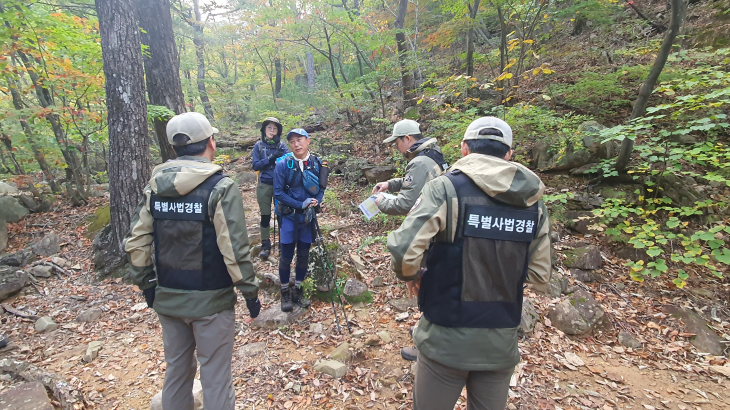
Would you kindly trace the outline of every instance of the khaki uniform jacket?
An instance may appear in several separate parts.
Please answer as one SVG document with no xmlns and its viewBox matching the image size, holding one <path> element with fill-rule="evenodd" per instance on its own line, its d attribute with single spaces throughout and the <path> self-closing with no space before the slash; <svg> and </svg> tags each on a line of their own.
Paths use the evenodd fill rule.
<svg viewBox="0 0 730 410">
<path fill-rule="evenodd" d="M 213 222 L 217 237 L 217 243 L 225 262 L 233 283 L 233 287 L 204 291 L 190 291 L 157 287 L 154 308 L 156 312 L 173 317 L 196 318 L 208 316 L 233 307 L 237 300 L 234 287 L 240 291 L 245 298 L 256 298 L 258 294 L 258 285 L 251 261 L 247 228 L 241 196 L 236 183 L 230 178 L 224 178 L 215 185 L 211 192 L 208 208 L 210 218 Z M 144 197 L 138 207 L 132 221 L 130 231 L 124 241 L 124 249 L 128 255 L 131 266 L 131 278 L 133 283 L 142 289 L 150 288 L 156 285 L 156 276 L 152 260 L 153 250 L 153 220 L 150 210 L 150 197 L 153 192 L 160 196 L 175 197 L 186 195 L 212 175 L 223 169 L 200 156 L 184 156 L 155 167 L 148 185 L 144 188 Z"/>
<path fill-rule="evenodd" d="M 520 358 L 517 346 L 517 328 L 499 329 L 453 328 L 437 326 L 422 316 L 413 335 L 419 350 L 429 358 L 442 364 L 463 370 L 486 371 L 506 369 L 517 364 Z M 389 234 L 387 245 L 392 257 L 392 269 L 400 280 L 409 281 L 416 278 L 421 267 L 422 259 L 431 239 L 435 237 L 439 240 L 452 241 L 456 232 L 447 233 L 447 219 L 451 217 L 451 226 L 457 227 L 459 207 L 458 199 L 454 186 L 447 177 L 442 176 L 426 184 L 419 199 L 399 229 Z M 470 154 L 453 165 L 451 170 L 459 169 L 470 178 L 486 193 L 495 199 L 514 206 L 527 207 L 539 201 L 544 191 L 544 185 L 534 173 L 520 164 L 485 155 Z M 548 214 L 545 206 L 540 200 L 538 230 L 536 238 L 530 245 L 527 282 L 545 290 L 551 274 L 551 264 Z M 448 202 L 452 204 L 450 216 Z"/>
<path fill-rule="evenodd" d="M 406 175 L 402 178 L 396 178 L 388 181 L 388 190 L 391 192 L 398 192 L 397 198 L 391 199 L 387 199 L 383 198 L 378 201 L 378 206 L 381 212 L 390 215 L 406 215 L 415 203 L 419 196 L 425 184 L 435 178 L 442 174 L 444 170 L 432 159 L 426 156 L 416 156 L 422 151 L 426 149 L 433 149 L 441 153 L 440 147 L 436 143 L 436 138 L 429 138 L 421 144 L 412 152 L 406 154 L 410 161 L 407 165 L 405 171 Z"/>
</svg>

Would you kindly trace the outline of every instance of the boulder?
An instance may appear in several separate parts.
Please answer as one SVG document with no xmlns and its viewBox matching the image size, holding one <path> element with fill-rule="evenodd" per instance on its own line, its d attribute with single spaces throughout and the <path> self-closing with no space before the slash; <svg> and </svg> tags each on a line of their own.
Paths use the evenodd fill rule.
<svg viewBox="0 0 730 410">
<path fill-rule="evenodd" d="M 723 355 L 723 349 L 720 337 L 708 327 L 708 322 L 696 313 L 676 306 L 668 305 L 663 308 L 668 314 L 681 319 L 684 324 L 684 331 L 697 335 L 690 339 L 691 344 L 701 352 L 719 356 Z"/>
<path fill-rule="evenodd" d="M 85 355 L 83 359 L 85 363 L 90 363 L 97 357 L 100 350 L 102 346 L 102 342 L 98 341 L 93 341 L 88 344 L 87 349 Z"/>
<path fill-rule="evenodd" d="M 402 312 L 406 312 L 410 308 L 418 308 L 418 303 L 417 298 L 405 298 L 401 299 L 392 299 L 388 301 L 388 304 L 393 307 L 397 311 Z"/>
<path fill-rule="evenodd" d="M 0 403 L 5 409 L 22 410 L 54 410 L 54 406 L 52 405 L 47 393 L 46 389 L 40 381 L 24 383 L 0 393 Z"/>
<path fill-rule="evenodd" d="M 305 311 L 299 307 L 295 306 L 292 312 L 282 312 L 279 304 L 272 307 L 261 312 L 258 317 L 251 322 L 251 327 L 258 328 L 277 329 L 281 327 L 287 326 L 293 323 L 303 316 Z"/>
<path fill-rule="evenodd" d="M 328 356 L 332 359 L 341 362 L 345 362 L 351 358 L 351 352 L 349 351 L 350 345 L 346 342 L 341 344 L 332 351 Z"/>
<path fill-rule="evenodd" d="M 3 255 L 0 259 L 0 265 L 4 265 L 16 267 L 22 267 L 27 265 L 35 260 L 35 256 L 31 249 L 26 249 L 10 254 Z"/>
<path fill-rule="evenodd" d="M 600 131 L 606 127 L 594 121 L 587 121 L 579 126 L 577 133 L 583 135 L 580 139 L 561 137 L 565 142 L 566 146 L 556 152 L 552 149 L 556 146 L 550 141 L 540 141 L 533 146 L 532 155 L 535 166 L 540 170 L 565 170 L 582 167 L 587 164 L 596 163 L 604 159 L 610 158 L 618 153 L 619 145 L 616 141 L 609 141 L 601 143 Z"/>
<path fill-rule="evenodd" d="M 519 330 L 524 333 L 527 334 L 531 333 L 534 329 L 536 324 L 540 320 L 540 316 L 530 299 L 524 297 L 523 302 L 520 325 Z"/>
<path fill-rule="evenodd" d="M 0 220 L 0 252 L 5 251 L 3 250 L 7 249 L 8 241 L 7 224 L 4 220 Z"/>
<path fill-rule="evenodd" d="M 46 278 L 51 277 L 53 271 L 53 267 L 45 265 L 38 265 L 31 268 L 30 273 L 34 275 L 36 277 Z"/>
<path fill-rule="evenodd" d="M 597 281 L 597 275 L 591 271 L 587 271 L 579 269 L 571 269 L 570 272 L 572 277 L 576 280 L 580 281 L 584 283 L 592 283 Z"/>
<path fill-rule="evenodd" d="M 597 325 L 601 324 L 604 316 L 604 310 L 596 300 L 587 291 L 579 290 L 563 300 L 549 311 L 548 317 L 554 326 L 565 333 L 575 335 L 588 333 Z"/>
<path fill-rule="evenodd" d="M 361 169 L 369 184 L 373 184 L 386 181 L 390 179 L 397 171 L 396 167 L 389 165 L 384 166 L 370 166 L 362 167 Z"/>
<path fill-rule="evenodd" d="M 367 285 L 353 278 L 349 278 L 346 283 L 343 292 L 345 296 L 352 297 L 357 297 L 368 291 Z"/>
<path fill-rule="evenodd" d="M 566 214 L 566 219 L 565 226 L 573 231 L 574 231 L 583 235 L 594 235 L 602 232 L 594 225 L 598 222 L 598 218 L 594 216 L 591 212 L 579 211 L 568 211 Z"/>
<path fill-rule="evenodd" d="M 242 185 L 250 185 L 256 183 L 257 179 L 257 174 L 254 172 L 246 171 L 242 171 L 237 174 L 236 178 L 239 186 Z"/>
<path fill-rule="evenodd" d="M 35 254 L 42 257 L 48 257 L 56 254 L 60 252 L 60 239 L 54 231 L 44 237 L 32 245 L 32 249 Z"/>
<path fill-rule="evenodd" d="M 94 253 L 93 258 L 95 270 L 103 275 L 109 274 L 115 271 L 126 263 L 126 258 L 119 258 L 112 248 L 113 244 L 110 225 L 105 225 L 93 240 L 93 247 Z"/>
<path fill-rule="evenodd" d="M 613 250 L 616 257 L 633 261 L 635 262 L 640 260 L 647 261 L 650 259 L 648 255 L 644 249 L 639 249 L 635 248 L 630 244 L 621 243 L 614 246 Z"/>
<path fill-rule="evenodd" d="M 354 147 L 352 142 L 333 142 L 331 138 L 322 137 L 318 139 L 318 143 L 317 152 L 320 156 L 325 157 L 347 157 L 351 155 L 353 151 Z"/>
<path fill-rule="evenodd" d="M 618 335 L 618 340 L 619 344 L 625 347 L 634 349 L 638 349 L 642 347 L 641 342 L 636 339 L 630 332 L 624 331 L 620 331 Z"/>
<path fill-rule="evenodd" d="M 108 190 L 108 186 L 105 187 L 105 185 L 99 184 L 94 184 L 87 188 L 87 194 L 91 197 L 103 197 Z"/>
<path fill-rule="evenodd" d="M 314 366 L 314 370 L 323 373 L 327 374 L 337 379 L 343 377 L 347 372 L 347 366 L 340 362 L 333 360 L 317 361 Z"/>
<path fill-rule="evenodd" d="M 250 343 L 243 346 L 237 351 L 237 355 L 242 358 L 253 357 L 257 356 L 264 352 L 267 344 L 266 342 L 256 342 L 254 343 Z"/>
<path fill-rule="evenodd" d="M 15 223 L 19 221 L 30 213 L 28 209 L 22 205 L 20 203 L 15 197 L 7 196 L 2 196 L 0 199 L 0 220 L 4 220 L 9 223 Z"/>
<path fill-rule="evenodd" d="M 0 301 L 2 301 L 13 295 L 23 289 L 28 283 L 28 277 L 26 273 L 22 271 L 18 271 L 14 272 L 12 267 L 7 267 L 7 269 L 2 269 L 3 274 L 0 278 Z"/>
<path fill-rule="evenodd" d="M 569 280 L 561 274 L 554 270 L 551 275 L 548 285 L 548 295 L 554 298 L 560 297 L 562 295 L 566 293 L 569 285 Z"/>
<path fill-rule="evenodd" d="M 361 178 L 364 178 L 362 168 L 368 166 L 367 160 L 362 158 L 348 157 L 342 165 L 338 167 L 332 169 L 333 174 L 341 174 L 346 182 L 359 182 Z"/>
<path fill-rule="evenodd" d="M 657 179 L 657 185 L 662 188 L 664 195 L 672 200 L 676 204 L 682 206 L 691 207 L 695 206 L 695 202 L 700 201 L 704 199 L 695 189 L 692 182 L 690 182 L 688 178 L 682 178 L 671 172 L 667 172 Z"/>
<path fill-rule="evenodd" d="M 372 281 L 370 286 L 373 287 L 380 287 L 384 286 L 384 277 L 382 276 L 376 276 Z"/>
<path fill-rule="evenodd" d="M 103 315 L 103 311 L 99 308 L 93 308 L 88 310 L 87 310 L 82 313 L 77 317 L 76 321 L 83 323 L 93 322 L 99 319 Z"/>
<path fill-rule="evenodd" d="M 603 262 L 599 248 L 596 246 L 586 246 L 564 251 L 564 265 L 569 268 L 574 268 L 592 270 L 600 268 Z"/>
<path fill-rule="evenodd" d="M 15 194 L 19 193 L 19 190 L 15 187 L 9 184 L 4 182 L 0 182 L 0 195 Z"/>
<path fill-rule="evenodd" d="M 192 391 L 194 403 L 194 410 L 204 410 L 203 395 L 203 391 L 201 381 L 195 378 L 193 385 Z M 150 405 L 150 410 L 163 410 L 162 405 L 162 391 L 159 391 L 153 398 Z"/>
<path fill-rule="evenodd" d="M 58 324 L 55 323 L 51 317 L 45 316 L 38 319 L 35 324 L 35 331 L 40 333 L 41 332 L 52 331 L 58 329 Z"/>
<path fill-rule="evenodd" d="M 31 213 L 35 213 L 39 211 L 40 205 L 33 197 L 28 195 L 23 194 L 18 196 L 18 199 L 21 204 L 28 209 Z"/>
<path fill-rule="evenodd" d="M 574 168 L 570 170 L 570 174 L 573 175 L 583 175 L 594 174 L 598 173 L 598 171 L 593 169 L 599 165 L 601 164 L 597 163 L 590 163 L 580 167 Z"/>
</svg>

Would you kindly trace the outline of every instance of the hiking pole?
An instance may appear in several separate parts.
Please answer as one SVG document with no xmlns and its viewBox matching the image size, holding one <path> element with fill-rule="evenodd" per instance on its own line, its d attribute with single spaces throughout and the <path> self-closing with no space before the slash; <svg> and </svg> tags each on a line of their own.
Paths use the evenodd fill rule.
<svg viewBox="0 0 730 410">
<path fill-rule="evenodd" d="M 317 241 L 324 254 L 325 262 L 325 270 L 326 276 L 329 275 L 332 277 L 332 282 L 334 282 L 335 269 L 330 262 L 326 247 L 324 244 L 324 238 L 322 234 L 316 217 L 314 220 L 317 233 Z M 342 307 L 342 311 L 349 333 L 353 333 L 352 332 L 346 312 L 345 307 L 345 301 L 343 301 L 343 297 L 335 283 L 335 292 L 336 292 L 340 303 Z M 334 299 L 332 296 L 332 291 L 330 281 L 326 278 L 330 294 L 333 305 L 333 309 L 338 326 L 338 331 L 340 328 L 339 321 L 337 318 L 336 310 L 334 306 Z"/>
</svg>

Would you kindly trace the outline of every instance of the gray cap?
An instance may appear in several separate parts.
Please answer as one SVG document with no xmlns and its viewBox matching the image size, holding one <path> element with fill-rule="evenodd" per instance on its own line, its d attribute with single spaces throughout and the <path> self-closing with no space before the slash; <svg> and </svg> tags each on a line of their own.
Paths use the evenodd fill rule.
<svg viewBox="0 0 730 410">
<path fill-rule="evenodd" d="M 504 121 L 495 117 L 482 117 L 472 122 L 468 127 L 464 135 L 463 141 L 470 140 L 485 139 L 498 141 L 510 147 L 511 149 L 513 140 L 511 127 Z M 485 129 L 490 129 L 500 131 L 503 136 L 495 135 L 480 135 L 480 131 Z"/>
<path fill-rule="evenodd" d="M 393 129 L 392 136 L 385 139 L 382 143 L 390 143 L 394 141 L 399 137 L 407 135 L 414 135 L 421 134 L 420 126 L 418 122 L 409 119 L 405 119 L 400 121 L 395 124 Z"/>
<path fill-rule="evenodd" d="M 217 128 L 212 127 L 207 118 L 202 114 L 195 112 L 188 112 L 172 117 L 168 122 L 166 130 L 168 140 L 171 145 L 180 145 L 173 142 L 173 137 L 178 134 L 183 134 L 189 137 L 189 141 L 185 145 L 199 142 L 204 140 L 219 132 Z"/>
</svg>

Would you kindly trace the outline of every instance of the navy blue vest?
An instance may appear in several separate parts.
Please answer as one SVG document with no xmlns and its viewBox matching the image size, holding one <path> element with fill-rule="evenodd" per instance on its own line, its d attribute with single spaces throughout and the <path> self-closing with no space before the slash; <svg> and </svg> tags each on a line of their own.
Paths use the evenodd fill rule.
<svg viewBox="0 0 730 410">
<path fill-rule="evenodd" d="M 150 208 L 154 221 L 155 261 L 159 286 L 182 290 L 202 291 L 220 289 L 232 286 L 232 281 L 217 243 L 217 237 L 214 225 L 209 215 L 208 205 L 211 193 L 216 184 L 226 176 L 219 172 L 211 176 L 187 195 L 173 198 L 151 195 Z"/>
<path fill-rule="evenodd" d="M 487 195 L 466 175 L 457 170 L 446 175 L 455 187 L 459 202 L 458 220 L 453 242 L 436 241 L 430 249 L 427 262 L 427 269 L 423 277 L 419 294 L 419 306 L 428 321 L 446 327 L 483 328 L 513 328 L 520 325 L 524 282 L 527 276 L 529 247 L 538 230 L 538 204 L 526 208 L 514 207 L 500 202 Z"/>
</svg>

